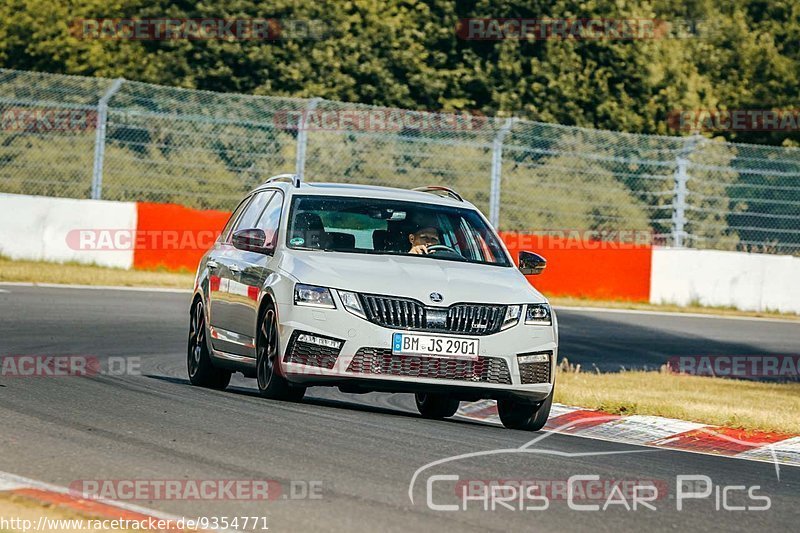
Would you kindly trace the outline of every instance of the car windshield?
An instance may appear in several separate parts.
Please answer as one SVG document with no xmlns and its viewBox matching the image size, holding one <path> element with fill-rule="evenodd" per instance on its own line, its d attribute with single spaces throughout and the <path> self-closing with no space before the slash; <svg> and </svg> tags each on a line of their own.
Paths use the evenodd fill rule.
<svg viewBox="0 0 800 533">
<path fill-rule="evenodd" d="M 383 199 L 309 195 L 293 197 L 287 243 L 290 248 L 373 254 L 414 255 L 418 257 L 504 266 L 511 266 L 507 256 L 494 232 L 474 209 Z"/>
</svg>

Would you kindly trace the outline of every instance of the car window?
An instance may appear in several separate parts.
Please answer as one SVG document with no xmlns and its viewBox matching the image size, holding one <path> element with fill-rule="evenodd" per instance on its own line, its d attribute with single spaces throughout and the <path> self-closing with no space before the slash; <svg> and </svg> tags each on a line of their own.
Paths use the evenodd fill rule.
<svg viewBox="0 0 800 533">
<path fill-rule="evenodd" d="M 283 200 L 283 195 L 280 193 L 275 193 L 271 200 L 264 210 L 259 219 L 254 227 L 264 230 L 266 237 L 266 242 L 275 244 L 279 225 Z"/>
<path fill-rule="evenodd" d="M 228 220 L 225 226 L 220 234 L 219 240 L 222 242 L 228 242 L 233 225 L 252 199 L 252 196 L 248 196 L 243 200 L 240 203 L 234 211 Z"/>
<path fill-rule="evenodd" d="M 386 199 L 300 195 L 295 195 L 292 200 L 287 238 L 289 248 L 316 249 L 342 252 L 372 254 L 411 254 L 411 236 L 420 239 L 420 232 L 435 232 L 439 245 L 432 253 L 420 257 L 507 266 L 512 265 L 504 252 L 497 236 L 475 209 Z"/>
<path fill-rule="evenodd" d="M 272 197 L 274 193 L 273 191 L 263 191 L 255 194 L 253 199 L 247 207 L 242 215 L 235 225 L 234 232 L 239 230 L 255 228 L 257 223 L 269 201 Z"/>
</svg>

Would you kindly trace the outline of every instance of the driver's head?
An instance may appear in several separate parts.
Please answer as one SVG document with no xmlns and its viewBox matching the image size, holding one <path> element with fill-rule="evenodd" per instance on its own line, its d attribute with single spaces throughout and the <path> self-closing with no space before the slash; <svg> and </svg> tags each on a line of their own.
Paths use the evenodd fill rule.
<svg viewBox="0 0 800 533">
<path fill-rule="evenodd" d="M 420 245 L 426 245 L 430 246 L 440 244 L 440 239 L 438 229 L 432 226 L 424 226 L 416 228 L 415 232 L 408 234 L 409 241 L 412 247 Z"/>
</svg>

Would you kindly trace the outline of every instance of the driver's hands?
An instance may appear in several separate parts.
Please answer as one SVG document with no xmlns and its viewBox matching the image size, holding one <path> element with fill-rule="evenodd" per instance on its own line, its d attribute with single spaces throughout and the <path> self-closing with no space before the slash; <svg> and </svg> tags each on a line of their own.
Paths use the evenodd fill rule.
<svg viewBox="0 0 800 533">
<path fill-rule="evenodd" d="M 423 255 L 429 254 L 428 253 L 428 245 L 419 245 L 413 246 L 409 252 L 410 254 Z"/>
</svg>

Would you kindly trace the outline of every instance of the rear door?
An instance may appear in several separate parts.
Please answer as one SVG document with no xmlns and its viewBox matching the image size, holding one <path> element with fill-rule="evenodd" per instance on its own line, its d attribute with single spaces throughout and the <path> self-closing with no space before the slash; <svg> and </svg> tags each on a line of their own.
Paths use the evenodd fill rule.
<svg viewBox="0 0 800 533">
<path fill-rule="evenodd" d="M 230 279 L 230 273 L 226 265 L 228 260 L 229 251 L 227 243 L 230 238 L 234 225 L 253 198 L 252 195 L 245 198 L 234 211 L 208 255 L 206 259 L 206 268 L 208 269 L 209 281 L 208 301 L 209 313 L 208 321 L 212 329 L 218 327 L 223 314 L 224 296 L 221 292 L 221 279 Z M 212 345 L 217 348 L 213 341 L 212 336 Z"/>
</svg>

